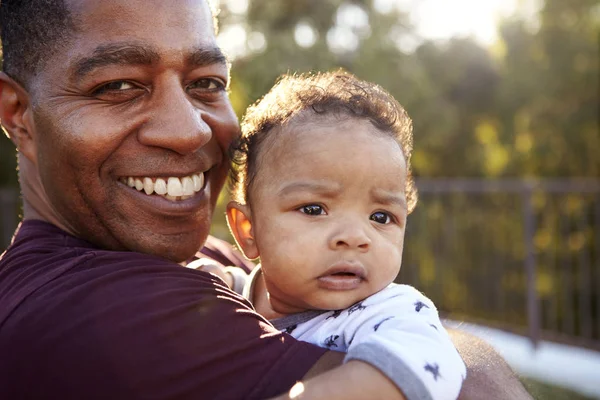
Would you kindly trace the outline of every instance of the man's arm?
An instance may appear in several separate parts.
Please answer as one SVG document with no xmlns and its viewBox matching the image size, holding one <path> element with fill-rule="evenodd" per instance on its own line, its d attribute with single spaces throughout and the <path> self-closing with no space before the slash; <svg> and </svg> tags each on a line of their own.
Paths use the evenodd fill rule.
<svg viewBox="0 0 600 400">
<path fill-rule="evenodd" d="M 281 400 L 300 399 L 304 400 L 319 399 L 361 400 L 371 398 L 377 398 L 395 400 L 406 400 L 393 382 L 377 369 L 366 363 L 359 361 L 350 361 L 342 365 L 345 354 L 333 351 L 329 351 L 320 358 L 304 377 L 304 381 L 297 383 L 289 392 L 271 400 Z"/>
<path fill-rule="evenodd" d="M 358 399 L 371 398 L 376 392 L 378 398 L 393 399 L 405 399 L 394 384 L 375 368 L 365 363 L 354 361 L 341 365 L 344 357 L 343 353 L 329 351 L 313 366 L 305 376 L 302 385 L 296 385 L 290 392 L 276 398 L 276 400 L 325 398 L 332 399 Z M 459 400 L 528 400 L 532 399 L 512 370 L 500 355 L 486 342 L 472 335 L 453 329 L 447 328 L 455 346 L 463 358 L 467 367 L 467 377 L 463 384 Z"/>
<path fill-rule="evenodd" d="M 478 399 L 495 400 L 528 400 L 532 399 L 505 360 L 486 342 L 474 336 L 455 329 L 447 328 L 453 342 L 467 366 L 467 377 L 463 384 L 459 399 L 464 400 L 474 400 Z"/>
</svg>

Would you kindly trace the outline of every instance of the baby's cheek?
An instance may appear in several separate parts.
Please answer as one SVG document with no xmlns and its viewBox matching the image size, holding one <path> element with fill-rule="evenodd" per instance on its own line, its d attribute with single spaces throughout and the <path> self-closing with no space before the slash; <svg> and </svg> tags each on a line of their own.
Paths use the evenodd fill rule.
<svg viewBox="0 0 600 400">
<path fill-rule="evenodd" d="M 278 249 L 277 254 L 272 255 L 279 258 L 283 261 L 290 263 L 298 262 L 297 257 L 301 256 L 310 251 L 306 243 L 303 242 L 301 235 L 293 235 L 284 234 L 277 236 L 276 240 L 272 247 Z"/>
<path fill-rule="evenodd" d="M 401 267 L 402 259 L 402 254 L 403 250 L 402 246 L 398 246 L 393 244 L 392 245 L 381 248 L 377 251 L 379 263 L 378 270 L 382 272 L 382 274 L 387 275 L 386 279 L 391 276 L 390 283 L 394 279 L 399 272 Z"/>
<path fill-rule="evenodd" d="M 294 264 L 298 263 L 297 254 L 295 250 L 295 246 L 291 246 L 289 241 L 285 240 L 269 240 L 261 244 L 261 250 L 260 261 L 263 269 L 269 271 L 284 270 L 278 273 L 284 273 L 288 270 L 294 268 Z"/>
</svg>

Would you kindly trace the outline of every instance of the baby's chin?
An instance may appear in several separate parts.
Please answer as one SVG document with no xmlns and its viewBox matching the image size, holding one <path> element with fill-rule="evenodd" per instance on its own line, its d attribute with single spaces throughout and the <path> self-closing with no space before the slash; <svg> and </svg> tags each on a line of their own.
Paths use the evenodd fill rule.
<svg viewBox="0 0 600 400">
<path fill-rule="evenodd" d="M 343 298 L 329 299 L 327 301 L 323 301 L 315 302 L 307 307 L 307 311 L 310 310 L 318 310 L 327 311 L 332 310 L 334 311 L 347 309 L 360 302 L 367 298 L 369 296 L 347 296 L 347 298 Z"/>
<path fill-rule="evenodd" d="M 370 290 L 364 290 L 367 288 L 362 288 L 363 290 L 331 291 L 333 290 L 319 290 L 315 292 L 303 299 L 299 298 L 292 298 L 288 297 L 285 302 L 281 302 L 269 295 L 269 302 L 272 309 L 275 313 L 279 314 L 277 317 L 311 311 L 334 311 L 347 309 L 361 302 L 373 294 Z"/>
</svg>

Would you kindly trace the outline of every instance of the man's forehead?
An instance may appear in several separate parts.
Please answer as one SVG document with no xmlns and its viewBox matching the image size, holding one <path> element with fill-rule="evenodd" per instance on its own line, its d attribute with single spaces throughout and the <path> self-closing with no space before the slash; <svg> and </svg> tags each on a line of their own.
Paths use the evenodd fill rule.
<svg viewBox="0 0 600 400">
<path fill-rule="evenodd" d="M 206 0 L 175 0 L 166 6 L 162 0 L 104 0 L 100 2 L 93 0 L 69 0 L 73 18 L 75 22 L 75 42 L 70 54 L 78 58 L 85 57 L 91 60 L 77 60 L 76 73 L 80 74 L 96 66 L 113 62 L 147 64 L 158 61 L 162 49 L 179 52 L 191 64 L 227 63 L 226 59 L 217 46 L 211 11 Z"/>
<path fill-rule="evenodd" d="M 64 1 L 77 26 L 84 21 L 101 15 L 108 10 L 112 15 L 111 19 L 99 18 L 93 22 L 97 29 L 102 30 L 107 26 L 112 26 L 116 23 L 122 26 L 134 25 L 146 15 L 153 15 L 152 20 L 146 20 L 152 24 L 158 24 L 167 16 L 168 12 L 175 9 L 181 10 L 182 14 L 201 21 L 209 27 L 212 34 L 216 36 L 216 9 L 210 0 L 171 0 L 166 2 L 162 0 L 65 0 Z"/>
<path fill-rule="evenodd" d="M 101 2 L 107 3 L 112 2 L 119 5 L 127 6 L 127 4 L 133 2 L 130 0 L 104 0 L 100 1 L 96 0 L 63 0 L 69 10 L 75 13 L 89 10 L 89 7 Z M 167 2 L 163 0 L 156 0 L 154 1 L 165 3 L 169 5 L 180 5 L 185 7 L 194 8 L 201 6 L 207 10 L 212 16 L 216 11 L 215 2 L 212 0 L 171 0 Z M 143 1 L 150 5 L 154 0 L 145 0 Z"/>
<path fill-rule="evenodd" d="M 193 68 L 198 65 L 221 64 L 228 68 L 227 60 L 217 45 L 211 9 L 206 0 L 174 0 L 166 2 L 162 0 L 64 0 L 69 12 L 72 23 L 72 30 L 62 42 L 43 70 L 35 76 L 31 83 L 30 91 L 43 93 L 47 92 L 49 78 L 54 82 L 65 79 L 73 83 L 80 79 L 82 74 L 109 63 L 122 65 L 145 64 L 166 60 L 176 68 Z"/>
</svg>

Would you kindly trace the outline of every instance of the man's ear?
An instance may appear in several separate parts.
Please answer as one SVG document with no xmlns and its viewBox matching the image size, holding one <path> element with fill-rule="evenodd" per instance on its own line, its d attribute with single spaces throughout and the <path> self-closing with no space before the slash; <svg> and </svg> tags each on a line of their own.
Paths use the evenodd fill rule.
<svg viewBox="0 0 600 400">
<path fill-rule="evenodd" d="M 34 136 L 30 105 L 29 95 L 23 87 L 3 72 L 0 72 L 0 121 L 4 129 L 17 148 L 19 152 L 35 164 L 37 164 L 37 151 Z"/>
<path fill-rule="evenodd" d="M 250 209 L 247 204 L 246 206 L 234 201 L 230 201 L 227 206 L 227 221 L 230 229 L 234 236 L 239 247 L 247 258 L 252 260 L 258 258 L 260 255 L 253 233 Z"/>
</svg>

